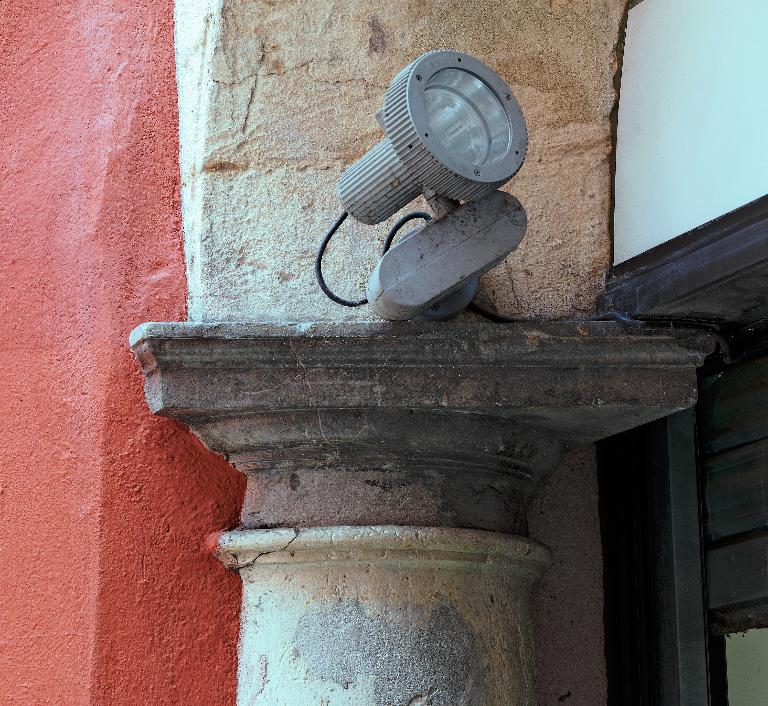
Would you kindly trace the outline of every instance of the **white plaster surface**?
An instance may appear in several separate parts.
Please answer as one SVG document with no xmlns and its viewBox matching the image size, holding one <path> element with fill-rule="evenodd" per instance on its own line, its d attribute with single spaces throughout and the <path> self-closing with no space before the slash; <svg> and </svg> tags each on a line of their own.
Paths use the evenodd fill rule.
<svg viewBox="0 0 768 706">
<path fill-rule="evenodd" d="M 763 0 L 645 0 L 629 11 L 618 121 L 614 260 L 617 264 L 768 193 L 768 134 L 765 117 L 768 112 L 768 40 L 768 4 Z"/>
<path fill-rule="evenodd" d="M 614 46 L 625 0 L 488 0 L 480 4 L 456 0 L 394 0 L 271 2 L 267 0 L 177 0 L 175 8 L 181 144 L 182 200 L 189 287 L 189 317 L 194 320 L 307 320 L 373 318 L 369 309 L 344 309 L 327 300 L 314 284 L 313 259 L 320 237 L 341 210 L 334 193 L 339 174 L 382 137 L 374 117 L 390 80 L 401 67 L 426 50 L 447 47 L 469 52 L 486 61 L 512 86 L 526 116 L 530 137 L 527 161 L 508 189 L 521 200 L 529 216 L 528 234 L 519 249 L 482 281 L 480 303 L 507 315 L 559 317 L 592 311 L 609 260 L 610 144 L 609 114 L 613 105 Z M 328 250 L 327 279 L 343 296 L 361 296 L 386 232 L 386 223 L 373 228 L 348 222 Z"/>
<path fill-rule="evenodd" d="M 219 551 L 226 565 L 239 567 L 244 586 L 239 655 L 238 705 L 301 706 L 309 703 L 330 706 L 382 706 L 386 704 L 445 706 L 535 706 L 531 605 L 532 585 L 549 564 L 550 556 L 546 547 L 525 538 L 474 530 L 389 527 L 329 527 L 297 531 L 287 529 L 239 531 L 223 534 Z"/>
</svg>

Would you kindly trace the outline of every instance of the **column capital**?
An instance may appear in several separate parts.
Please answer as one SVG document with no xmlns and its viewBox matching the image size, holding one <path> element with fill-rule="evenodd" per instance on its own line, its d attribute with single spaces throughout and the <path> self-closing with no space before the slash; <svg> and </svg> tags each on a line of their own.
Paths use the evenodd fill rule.
<svg viewBox="0 0 768 706">
<path fill-rule="evenodd" d="M 211 450 L 224 455 L 250 479 L 242 517 L 244 527 L 304 527 L 334 525 L 405 525 L 466 527 L 526 534 L 525 507 L 528 496 L 569 445 L 588 443 L 693 405 L 696 400 L 696 370 L 713 344 L 703 334 L 664 328 L 626 328 L 615 322 L 569 322 L 365 324 L 146 323 L 131 333 L 131 345 L 146 374 L 146 396 L 153 412 L 183 421 Z"/>
<path fill-rule="evenodd" d="M 212 450 L 223 454 L 249 478 L 240 528 L 221 535 L 216 555 L 244 579 L 239 664 L 239 700 L 252 704 L 323 703 L 344 706 L 429 703 L 435 706 L 533 704 L 532 589 L 551 559 L 546 548 L 525 536 L 527 498 L 567 445 L 591 442 L 695 404 L 696 370 L 713 344 L 703 335 L 656 328 L 627 329 L 614 322 L 519 323 L 500 325 L 453 323 L 443 324 L 239 324 L 149 323 L 134 330 L 130 342 L 146 374 L 146 395 L 153 412 L 184 421 Z"/>
<path fill-rule="evenodd" d="M 546 429 L 566 444 L 591 442 L 693 405 L 696 400 L 696 370 L 714 344 L 706 334 L 667 327 L 626 328 L 615 322 L 579 321 L 575 322 L 519 322 L 507 324 L 329 323 L 280 324 L 171 322 L 142 324 L 131 333 L 130 344 L 145 372 L 147 401 L 155 413 L 184 421 L 216 451 L 239 457 L 241 464 L 260 464 L 257 458 L 245 458 L 254 443 L 260 452 L 273 451 L 275 458 L 317 460 L 317 450 L 346 444 L 366 448 L 373 437 L 380 449 L 407 454 L 411 434 L 423 434 L 408 418 L 413 414 L 431 416 L 427 438 L 445 428 L 440 444 L 449 444 L 461 428 Z M 510 457 L 524 457 L 530 452 L 515 442 L 509 449 Z M 288 416 L 302 421 L 297 430 L 282 423 Z M 464 445 L 469 439 L 459 438 L 454 446 Z M 490 443 L 489 453 L 499 451 Z"/>
</svg>

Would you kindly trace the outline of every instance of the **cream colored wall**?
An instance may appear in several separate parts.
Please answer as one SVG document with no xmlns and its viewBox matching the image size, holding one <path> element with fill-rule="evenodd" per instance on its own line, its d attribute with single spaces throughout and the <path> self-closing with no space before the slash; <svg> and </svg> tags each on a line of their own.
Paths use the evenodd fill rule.
<svg viewBox="0 0 768 706">
<path fill-rule="evenodd" d="M 175 13 L 180 114 L 183 209 L 189 280 L 190 318 L 205 320 L 288 320 L 370 318 L 367 309 L 346 310 L 327 301 L 314 284 L 313 257 L 320 237 L 341 209 L 334 196 L 338 175 L 381 137 L 374 117 L 391 77 L 410 60 L 427 50 L 445 47 L 466 51 L 486 60 L 513 87 L 527 119 L 531 142 L 526 164 L 508 189 L 521 199 L 529 215 L 529 231 L 521 247 L 484 279 L 480 301 L 512 317 L 563 317 L 590 312 L 602 286 L 610 254 L 610 113 L 614 103 L 615 47 L 624 0 L 488 0 L 474 3 L 463 0 L 256 1 L 246 0 L 177 0 Z M 328 280 L 346 295 L 362 292 L 387 226 L 369 228 L 352 222 L 328 250 Z"/>
</svg>

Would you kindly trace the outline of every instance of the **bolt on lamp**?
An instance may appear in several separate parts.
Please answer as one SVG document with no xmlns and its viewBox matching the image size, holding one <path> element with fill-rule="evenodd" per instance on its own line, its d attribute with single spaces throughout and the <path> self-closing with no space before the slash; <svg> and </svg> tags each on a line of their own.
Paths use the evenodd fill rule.
<svg viewBox="0 0 768 706">
<path fill-rule="evenodd" d="M 348 305 L 370 303 L 376 313 L 387 319 L 406 319 L 430 309 L 432 318 L 446 318 L 464 308 L 475 294 L 478 276 L 497 264 L 517 246 L 526 231 L 525 213 L 515 198 L 496 190 L 515 175 L 523 163 L 527 147 L 527 130 L 520 107 L 506 83 L 484 63 L 466 53 L 442 49 L 421 55 L 396 75 L 385 94 L 384 105 L 376 117 L 386 137 L 343 173 L 338 184 L 338 196 L 346 211 L 325 238 L 315 266 L 322 289 L 337 302 Z M 378 224 L 424 193 L 435 212 L 435 219 L 424 213 L 409 215 L 397 227 L 414 216 L 433 221 L 411 232 L 384 254 L 369 283 L 367 300 L 347 302 L 330 293 L 322 278 L 320 263 L 325 246 L 347 214 L 364 224 Z M 438 314 L 439 303 L 464 288 L 464 297 L 453 297 L 453 306 Z"/>
</svg>

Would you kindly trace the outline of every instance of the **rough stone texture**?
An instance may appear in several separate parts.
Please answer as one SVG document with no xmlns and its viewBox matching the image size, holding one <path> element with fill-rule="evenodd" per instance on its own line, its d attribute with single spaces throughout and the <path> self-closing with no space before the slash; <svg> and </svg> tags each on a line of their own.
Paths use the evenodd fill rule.
<svg viewBox="0 0 768 706">
<path fill-rule="evenodd" d="M 455 608 L 447 603 L 426 609 L 420 606 L 405 606 L 400 610 L 386 610 L 384 618 L 374 613 L 357 598 L 315 604 L 299 621 L 294 639 L 295 649 L 313 677 L 329 681 L 349 692 L 351 685 L 363 680 L 371 682 L 370 704 L 399 704 L 428 703 L 434 706 L 454 706 L 458 703 L 487 703 L 486 687 L 477 667 L 481 657 L 473 632 Z M 342 649 L 329 648 L 327 635 L 333 635 Z M 351 695 L 357 705 L 359 695 Z"/>
<path fill-rule="evenodd" d="M 239 704 L 286 706 L 314 703 L 343 706 L 534 706 L 531 600 L 532 586 L 550 562 L 549 552 L 542 545 L 519 537 L 470 530 L 394 527 L 340 527 L 323 529 L 235 531 L 222 536 L 218 553 L 227 566 L 239 568 L 244 584 L 239 673 Z"/>
<path fill-rule="evenodd" d="M 305 325 L 160 323 L 143 325 L 132 333 L 132 346 L 147 374 L 146 394 L 153 411 L 185 421 L 211 449 L 223 454 L 249 478 L 242 520 L 246 527 L 395 524 L 469 527 L 526 534 L 525 502 L 538 483 L 557 463 L 563 443 L 593 441 L 695 404 L 697 368 L 711 342 L 703 335 L 648 328 L 626 330 L 612 322 L 532 324 L 325 324 Z"/>
<path fill-rule="evenodd" d="M 377 461 L 313 466 L 307 462 L 290 472 L 278 465 L 273 469 L 252 470 L 239 466 L 247 474 L 248 482 L 240 524 L 248 529 L 280 526 L 301 527 L 344 525 L 460 526 L 527 535 L 526 503 L 530 488 L 517 474 L 500 472 L 496 468 L 484 469 L 481 461 L 477 465 L 452 463 L 450 450 L 441 455 L 437 454 L 430 465 L 388 458 Z M 559 453 L 552 458 L 553 464 Z"/>
<path fill-rule="evenodd" d="M 183 208 L 192 320 L 273 320 L 293 321 L 371 317 L 367 309 L 348 310 L 332 304 L 315 287 L 311 262 L 321 235 L 340 210 L 334 191 L 340 172 L 381 138 L 374 117 L 389 81 L 401 67 L 426 50 L 445 47 L 469 52 L 488 62 L 514 89 L 526 117 L 530 138 L 527 161 L 508 189 L 521 200 L 529 216 L 529 232 L 519 249 L 483 280 L 480 302 L 507 315 L 561 317 L 592 310 L 609 261 L 610 149 L 609 115 L 613 105 L 614 48 L 625 0 L 491 0 L 481 3 L 440 0 L 274 2 L 242 0 L 176 0 L 177 75 L 179 85 Z M 385 231 L 350 222 L 336 238 L 328 252 L 328 281 L 349 297 L 363 291 Z"/>
<path fill-rule="evenodd" d="M 553 566 L 545 573 L 538 590 L 534 609 L 538 706 L 605 706 L 607 697 L 603 634 L 602 557 L 598 510 L 597 474 L 594 447 L 588 446 L 567 453 L 559 467 L 543 482 L 530 502 L 528 516 L 531 534 L 549 546 L 554 556 Z"/>
</svg>

